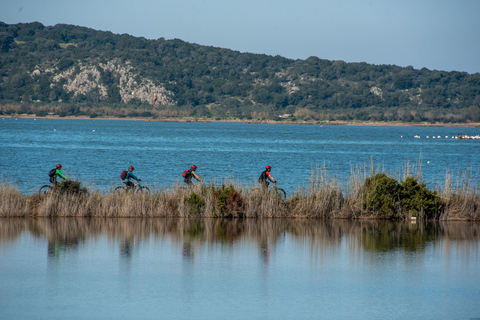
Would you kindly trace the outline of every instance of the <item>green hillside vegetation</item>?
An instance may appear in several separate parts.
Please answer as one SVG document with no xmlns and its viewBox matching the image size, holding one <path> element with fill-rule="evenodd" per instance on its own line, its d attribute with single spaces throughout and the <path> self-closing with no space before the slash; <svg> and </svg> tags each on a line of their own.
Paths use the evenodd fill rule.
<svg viewBox="0 0 480 320">
<path fill-rule="evenodd" d="M 311 57 L 305 60 L 295 60 L 282 57 L 247 53 L 166 39 L 149 40 L 124 34 L 120 35 L 71 25 L 45 26 L 38 22 L 10 25 L 0 22 L 0 113 L 5 114 L 31 113 L 41 116 L 53 113 L 61 117 L 75 115 L 160 118 L 165 117 L 193 117 L 209 119 L 302 120 L 310 121 L 339 120 L 464 123 L 480 122 L 480 73 L 450 72 L 385 65 L 332 61 Z"/>
</svg>

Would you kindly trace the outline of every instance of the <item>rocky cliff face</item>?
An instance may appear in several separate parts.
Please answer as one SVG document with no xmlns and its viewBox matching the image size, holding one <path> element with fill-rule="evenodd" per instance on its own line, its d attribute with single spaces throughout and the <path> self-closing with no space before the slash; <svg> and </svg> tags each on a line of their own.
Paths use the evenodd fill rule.
<svg viewBox="0 0 480 320">
<path fill-rule="evenodd" d="M 170 105 L 174 103 L 173 94 L 160 85 L 156 85 L 151 79 L 141 77 L 135 73 L 133 68 L 129 62 L 121 62 L 117 60 L 113 60 L 106 63 L 92 62 L 80 62 L 79 66 L 73 67 L 61 72 L 54 68 L 45 68 L 45 72 L 50 72 L 54 74 L 51 85 L 52 88 L 58 85 L 62 85 L 64 90 L 68 92 L 73 92 L 75 96 L 81 94 L 85 95 L 95 91 L 101 101 L 108 99 L 108 89 L 105 83 L 104 74 L 108 74 L 110 79 L 113 79 L 113 83 L 119 88 L 119 93 L 123 102 L 127 103 L 136 98 L 145 103 L 163 105 Z M 40 67 L 32 72 L 32 75 L 36 75 L 42 72 Z"/>
</svg>

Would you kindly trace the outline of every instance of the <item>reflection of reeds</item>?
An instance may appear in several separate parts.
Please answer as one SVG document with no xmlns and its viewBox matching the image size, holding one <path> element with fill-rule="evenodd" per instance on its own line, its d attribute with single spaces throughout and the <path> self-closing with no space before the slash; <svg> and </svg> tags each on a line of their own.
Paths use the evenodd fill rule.
<svg viewBox="0 0 480 320">
<path fill-rule="evenodd" d="M 379 172 L 371 163 L 370 168 L 366 165 L 362 167 L 352 167 L 349 180 L 343 183 L 325 167 L 317 167 L 312 172 L 310 183 L 292 194 L 286 200 L 259 187 L 246 187 L 237 181 L 225 181 L 220 185 L 198 185 L 192 188 L 183 188 L 177 185 L 169 188 L 155 190 L 152 195 L 136 194 L 126 194 L 121 196 L 96 192 L 81 195 L 54 193 L 41 197 L 37 195 L 31 196 L 22 195 L 17 188 L 6 185 L 0 186 L 0 217 L 21 217 L 26 216 L 49 217 L 168 217 L 265 218 L 287 217 L 294 218 L 374 218 L 367 212 L 362 204 L 365 195 L 364 180 Z M 441 204 L 441 213 L 436 215 L 441 220 L 458 219 L 467 220 L 480 220 L 480 199 L 478 183 L 471 173 L 462 173 L 454 180 L 448 171 L 444 185 L 436 188 Z M 415 171 L 407 166 L 397 175 L 421 177 L 421 165 Z M 411 214 L 406 211 L 401 218 L 407 218 Z"/>
<path fill-rule="evenodd" d="M 385 252 L 399 250 L 410 252 L 422 252 L 430 243 L 455 241 L 456 245 L 468 252 L 477 252 L 480 239 L 480 223 L 455 222 L 409 223 L 365 220 L 285 219 L 206 219 L 162 218 L 138 218 L 134 219 L 124 218 L 101 219 L 95 218 L 40 218 L 30 219 L 6 218 L 0 220 L 0 245 L 15 241 L 24 232 L 28 230 L 33 237 L 48 239 L 49 250 L 60 247 L 74 250 L 82 243 L 89 239 L 105 237 L 111 241 L 117 241 L 122 245 L 167 239 L 179 247 L 185 244 L 192 247 L 205 243 L 230 245 L 239 242 L 256 244 L 265 255 L 270 251 L 274 251 L 277 245 L 283 242 L 286 236 L 297 243 L 299 248 L 310 251 L 312 258 L 319 258 L 346 245 L 353 255 L 362 251 L 375 252 Z"/>
</svg>

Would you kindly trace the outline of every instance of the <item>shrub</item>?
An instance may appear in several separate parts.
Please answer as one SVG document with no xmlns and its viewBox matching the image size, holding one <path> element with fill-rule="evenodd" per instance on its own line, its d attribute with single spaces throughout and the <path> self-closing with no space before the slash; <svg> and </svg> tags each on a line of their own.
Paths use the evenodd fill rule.
<svg viewBox="0 0 480 320">
<path fill-rule="evenodd" d="M 407 215 L 431 219 L 436 217 L 440 211 L 439 198 L 437 194 L 427 189 L 425 184 L 419 184 L 415 178 L 411 177 L 406 178 L 401 184 L 395 179 L 379 173 L 373 177 L 366 178 L 363 190 L 363 208 L 367 213 L 387 218 L 401 218 Z"/>
<path fill-rule="evenodd" d="M 402 211 L 407 214 L 418 217 L 424 217 L 430 219 L 435 218 L 440 211 L 439 198 L 436 192 L 432 192 L 426 188 L 425 184 L 419 184 L 416 179 L 412 177 L 409 177 L 402 182 L 400 194 Z"/>
<path fill-rule="evenodd" d="M 36 112 L 36 116 L 39 117 L 43 117 L 48 115 L 48 112 L 44 110 L 39 110 L 41 111 Z"/>
<path fill-rule="evenodd" d="M 184 200 L 189 206 L 189 210 L 190 214 L 200 214 L 205 205 L 205 201 L 198 195 L 194 192 L 192 192 L 189 197 Z"/>
<path fill-rule="evenodd" d="M 85 194 L 88 192 L 87 188 L 83 187 L 81 187 L 81 183 L 78 181 L 70 180 L 67 180 L 60 182 L 55 185 L 54 192 L 56 192 L 66 194 Z"/>
<path fill-rule="evenodd" d="M 242 196 L 236 191 L 232 185 L 228 186 L 223 185 L 218 189 L 214 193 L 214 198 L 216 199 L 218 211 L 219 215 L 225 217 L 243 217 L 244 213 L 244 202 Z"/>
<path fill-rule="evenodd" d="M 387 177 L 385 174 L 380 173 L 376 175 L 365 179 L 363 191 L 364 198 L 363 203 L 363 208 L 367 213 L 389 218 L 396 217 L 397 211 L 395 207 L 397 205 L 399 198 L 400 185 L 395 179 Z"/>
</svg>

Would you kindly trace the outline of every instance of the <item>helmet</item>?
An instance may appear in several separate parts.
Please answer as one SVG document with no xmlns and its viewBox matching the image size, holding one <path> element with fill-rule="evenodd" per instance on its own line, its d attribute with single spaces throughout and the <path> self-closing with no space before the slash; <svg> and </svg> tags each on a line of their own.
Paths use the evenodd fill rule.
<svg viewBox="0 0 480 320">
<path fill-rule="evenodd" d="M 57 168 L 62 168 L 62 165 L 61 164 L 57 164 L 56 167 Z"/>
<path fill-rule="evenodd" d="M 197 168 L 197 166 L 193 165 L 192 164 L 191 169 L 196 170 Z"/>
<path fill-rule="evenodd" d="M 266 169 L 270 170 L 271 168 L 272 167 L 268 165 L 267 164 Z"/>
<path fill-rule="evenodd" d="M 134 170 L 134 167 L 133 166 L 129 166 L 129 169 Z"/>
</svg>

